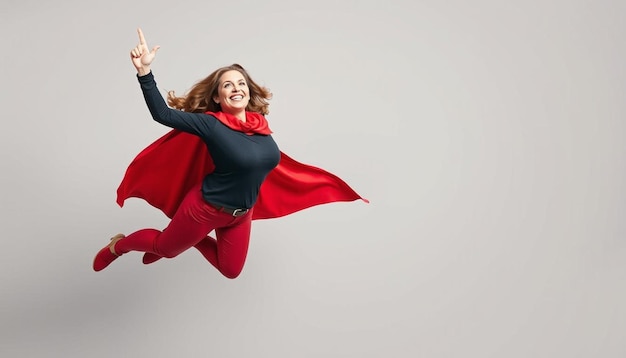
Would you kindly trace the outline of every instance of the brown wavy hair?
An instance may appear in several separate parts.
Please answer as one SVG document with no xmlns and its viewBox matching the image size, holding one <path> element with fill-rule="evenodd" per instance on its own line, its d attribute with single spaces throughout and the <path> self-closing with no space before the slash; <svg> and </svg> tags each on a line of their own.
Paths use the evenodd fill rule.
<svg viewBox="0 0 626 358">
<path fill-rule="evenodd" d="M 202 80 L 198 81 L 184 96 L 177 97 L 174 91 L 168 91 L 167 96 L 167 103 L 173 108 L 185 111 L 186 112 L 203 113 L 208 111 L 217 112 L 221 111 L 221 107 L 218 103 L 214 102 L 213 98 L 218 95 L 219 80 L 224 73 L 233 70 L 240 72 L 244 77 L 248 86 L 250 99 L 245 111 L 256 112 L 265 115 L 269 113 L 269 104 L 268 100 L 272 99 L 272 94 L 268 88 L 259 85 L 253 81 L 246 70 L 240 64 L 232 64 L 232 65 L 219 68 Z"/>
</svg>

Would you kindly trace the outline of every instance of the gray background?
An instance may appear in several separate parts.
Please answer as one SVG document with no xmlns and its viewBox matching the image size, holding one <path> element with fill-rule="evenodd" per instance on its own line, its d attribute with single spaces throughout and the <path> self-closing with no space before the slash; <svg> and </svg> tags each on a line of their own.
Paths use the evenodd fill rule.
<svg viewBox="0 0 626 358">
<path fill-rule="evenodd" d="M 0 133 L 1 164 L 0 357 L 626 357 L 626 259 L 624 118 L 626 5 L 623 1 L 311 1 L 60 1 L 4 0 L 0 8 L 2 129 Z M 145 267 L 138 252 L 128 254 L 100 273 L 91 271 L 92 258 L 114 233 L 167 225 L 165 216 L 139 199 L 130 199 L 121 210 L 115 203 L 115 191 L 129 162 L 143 148 L 168 130 L 149 119 L 128 53 L 137 44 L 136 27 L 143 27 L 149 46 L 162 46 L 152 67 L 161 89 L 183 92 L 218 67 L 238 62 L 274 93 L 269 120 L 281 149 L 295 158 L 338 174 L 372 203 L 353 202 L 322 205 L 284 218 L 255 222 L 249 258 L 241 276 L 233 281 L 224 278 L 195 251 Z"/>
</svg>

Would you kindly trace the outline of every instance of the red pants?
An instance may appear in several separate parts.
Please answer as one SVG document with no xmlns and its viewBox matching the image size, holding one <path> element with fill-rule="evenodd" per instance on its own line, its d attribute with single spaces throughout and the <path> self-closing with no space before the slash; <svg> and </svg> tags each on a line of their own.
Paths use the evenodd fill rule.
<svg viewBox="0 0 626 358">
<path fill-rule="evenodd" d="M 142 229 L 133 233 L 118 241 L 115 245 L 115 251 L 120 254 L 132 251 L 139 251 L 152 253 L 163 257 L 172 258 L 194 246 L 201 252 L 203 256 L 227 278 L 234 278 L 238 276 L 243 268 L 248 250 L 252 216 L 252 209 L 244 215 L 237 217 L 219 211 L 210 205 L 203 198 L 198 184 L 185 197 L 166 229 L 162 231 L 154 229 Z M 207 236 L 214 229 L 217 240 Z"/>
</svg>

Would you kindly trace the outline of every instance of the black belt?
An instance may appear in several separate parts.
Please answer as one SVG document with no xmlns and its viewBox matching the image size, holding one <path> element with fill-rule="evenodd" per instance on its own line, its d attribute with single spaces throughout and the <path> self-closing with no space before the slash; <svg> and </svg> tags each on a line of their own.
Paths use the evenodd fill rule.
<svg viewBox="0 0 626 358">
<path fill-rule="evenodd" d="M 225 207 L 214 205 L 209 203 L 209 204 L 220 212 L 223 212 L 233 216 L 236 217 L 242 216 L 248 213 L 249 209 L 238 208 L 236 209 Z"/>
</svg>

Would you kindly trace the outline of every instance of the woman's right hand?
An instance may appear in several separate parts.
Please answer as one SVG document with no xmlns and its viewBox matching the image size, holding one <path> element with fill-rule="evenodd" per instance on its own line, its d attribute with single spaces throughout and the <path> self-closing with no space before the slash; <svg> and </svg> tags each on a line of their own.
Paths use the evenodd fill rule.
<svg viewBox="0 0 626 358">
<path fill-rule="evenodd" d="M 154 59 L 157 51 L 161 46 L 155 46 L 150 52 L 149 50 L 144 36 L 142 31 L 139 27 L 137 30 L 139 37 L 139 44 L 130 52 L 131 60 L 139 75 L 142 76 L 148 74 L 150 71 L 150 65 Z"/>
</svg>

